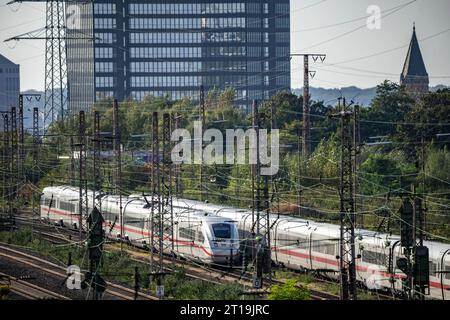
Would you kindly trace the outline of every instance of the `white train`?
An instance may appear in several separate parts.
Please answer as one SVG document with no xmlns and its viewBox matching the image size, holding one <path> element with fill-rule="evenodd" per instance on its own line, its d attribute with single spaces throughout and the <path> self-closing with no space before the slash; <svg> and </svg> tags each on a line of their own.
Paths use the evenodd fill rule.
<svg viewBox="0 0 450 320">
<path fill-rule="evenodd" d="M 174 231 L 175 250 L 177 254 L 205 262 L 229 263 L 230 256 L 238 260 L 238 252 L 243 251 L 237 240 L 242 243 L 251 238 L 252 220 L 252 211 L 182 199 L 173 199 L 173 208 L 175 224 Z M 270 215 L 272 259 L 273 263 L 297 270 L 320 270 L 331 277 L 339 278 L 339 226 L 286 216 Z M 396 265 L 397 258 L 402 257 L 399 236 L 375 232 L 357 228 L 356 233 L 357 272 L 356 276 L 358 281 L 371 289 L 391 290 L 394 294 L 402 291 L 402 280 L 406 276 Z M 51 222 L 78 227 L 78 189 L 70 187 L 53 187 L 44 189 L 41 208 L 41 217 Z M 430 298 L 450 300 L 450 244 L 426 241 L 424 245 L 429 248 Z M 149 238 L 148 223 L 151 210 L 142 196 L 132 196 L 124 199 L 124 205 L 126 232 L 125 237 L 137 244 L 146 246 Z M 119 230 L 117 223 L 118 205 L 117 197 L 105 195 L 101 197 L 101 207 L 110 229 Z M 89 199 L 93 199 L 90 192 Z M 215 224 L 219 229 L 214 229 Z"/>
<path fill-rule="evenodd" d="M 340 231 L 338 225 L 317 222 L 285 216 L 272 215 L 270 217 L 270 223 L 273 227 L 270 232 L 271 242 L 271 257 L 274 263 L 293 269 L 321 270 L 332 277 L 339 278 L 338 266 L 339 244 Z M 358 229 L 356 233 L 356 253 L 358 257 L 356 275 L 358 281 L 371 289 L 382 289 L 396 293 L 402 291 L 402 280 L 406 275 L 396 267 L 397 258 L 402 256 L 399 236 Z M 438 242 L 424 241 L 424 246 L 428 247 L 429 253 L 430 297 L 438 299 L 450 299 L 450 245 Z M 249 238 L 252 225 L 252 211 L 204 203 L 196 201 L 178 199 L 173 201 L 175 206 L 206 211 L 227 219 L 238 221 L 239 239 Z M 442 273 L 438 271 L 445 271 L 449 273 Z"/>
<path fill-rule="evenodd" d="M 224 264 L 236 263 L 239 258 L 239 243 L 237 227 L 234 221 L 196 209 L 184 208 L 173 207 L 174 224 L 173 238 L 168 234 L 164 236 L 164 247 L 170 248 L 172 240 L 174 244 L 174 253 L 187 259 L 196 260 L 203 263 Z M 111 238 L 125 240 L 142 247 L 147 248 L 151 240 L 151 204 L 139 197 L 122 197 L 122 201 L 124 221 L 124 235 L 120 235 L 119 210 L 119 196 L 101 195 L 96 198 L 96 204 L 102 213 L 105 220 L 104 224 L 107 236 Z M 44 188 L 41 200 L 40 213 L 42 219 L 51 223 L 76 229 L 80 227 L 79 212 L 79 189 L 72 187 L 61 186 Z M 92 210 L 93 202 L 93 193 L 88 191 L 88 207 Z"/>
</svg>

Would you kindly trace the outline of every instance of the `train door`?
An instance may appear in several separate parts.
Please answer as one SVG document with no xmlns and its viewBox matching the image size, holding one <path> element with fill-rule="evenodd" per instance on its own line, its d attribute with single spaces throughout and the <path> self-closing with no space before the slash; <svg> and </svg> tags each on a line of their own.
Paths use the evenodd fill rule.
<svg viewBox="0 0 450 320">
<path fill-rule="evenodd" d="M 202 229 L 202 225 L 197 225 L 195 237 L 196 247 L 199 252 L 199 256 L 200 255 L 204 256 L 205 254 L 204 250 L 203 252 L 204 247 L 204 243 L 205 239 Z"/>
<path fill-rule="evenodd" d="M 450 288 L 450 259 L 446 257 L 450 254 L 450 249 L 447 249 L 442 255 L 440 263 L 441 271 L 439 276 L 440 282 L 441 294 L 442 300 L 445 300 L 450 299 L 450 295 L 448 292 Z"/>
<path fill-rule="evenodd" d="M 277 249 L 280 244 L 280 242 L 278 238 L 279 236 L 278 228 L 280 223 L 283 220 L 278 220 L 280 221 L 277 221 L 274 227 L 273 238 L 272 236 L 273 242 L 272 240 L 273 245 L 272 250 L 273 255 L 272 258 L 273 261 L 278 264 L 279 263 L 278 258 L 278 251 Z"/>
</svg>

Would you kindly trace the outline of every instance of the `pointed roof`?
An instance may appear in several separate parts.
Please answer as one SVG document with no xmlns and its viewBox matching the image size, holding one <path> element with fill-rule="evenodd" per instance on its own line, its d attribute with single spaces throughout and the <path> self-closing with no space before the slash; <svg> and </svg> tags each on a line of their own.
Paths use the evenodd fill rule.
<svg viewBox="0 0 450 320">
<path fill-rule="evenodd" d="M 415 24 L 413 27 L 413 32 L 407 55 L 403 69 L 402 74 L 402 78 L 406 78 L 406 76 L 422 76 L 426 77 L 428 76 L 419 45 L 416 35 L 415 28 Z"/>
<path fill-rule="evenodd" d="M 16 64 L 1 54 L 0 55 L 0 64 L 3 65 L 12 65 L 17 66 L 17 64 Z"/>
</svg>

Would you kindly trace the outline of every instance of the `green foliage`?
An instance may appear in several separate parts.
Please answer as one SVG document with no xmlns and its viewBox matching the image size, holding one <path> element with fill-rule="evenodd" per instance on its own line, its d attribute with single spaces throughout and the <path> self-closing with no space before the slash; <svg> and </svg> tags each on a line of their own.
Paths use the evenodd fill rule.
<svg viewBox="0 0 450 320">
<path fill-rule="evenodd" d="M 363 208 L 377 213 L 377 208 L 385 208 L 387 201 L 392 211 L 399 207 L 391 191 L 409 190 L 414 185 L 417 192 L 425 191 L 432 201 L 428 202 L 429 215 L 427 219 L 428 230 L 445 236 L 446 224 L 437 219 L 450 220 L 448 213 L 444 210 L 449 204 L 448 186 L 450 169 L 448 137 L 437 137 L 437 133 L 447 133 L 449 126 L 450 90 L 444 90 L 416 97 L 409 95 L 402 86 L 386 81 L 377 87 L 377 95 L 369 106 L 361 108 L 361 142 L 366 143 L 380 140 L 393 142 L 382 146 L 367 145 L 362 148 L 361 163 L 357 177 L 358 203 L 363 203 Z M 280 169 L 278 174 L 271 178 L 270 189 L 272 208 L 277 211 L 298 214 L 323 221 L 334 221 L 339 208 L 340 144 L 340 121 L 335 117 L 328 116 L 337 113 L 337 106 L 330 106 L 321 101 L 310 101 L 312 152 L 310 156 L 298 155 L 303 118 L 303 98 L 288 92 L 279 92 L 260 104 L 260 116 L 263 128 L 280 128 Z M 122 189 L 132 193 L 150 192 L 150 166 L 137 156 L 135 152 L 151 150 L 151 135 L 152 115 L 154 111 L 178 113 L 181 127 L 188 130 L 192 136 L 194 123 L 200 119 L 198 104 L 187 98 L 172 102 L 166 97 L 147 97 L 141 102 L 131 101 L 120 103 L 120 122 L 123 146 Z M 218 165 L 203 165 L 203 192 L 207 201 L 247 208 L 252 205 L 251 169 L 249 165 Z M 68 183 L 69 160 L 63 158 L 69 155 L 69 143 L 68 134 L 76 135 L 78 131 L 78 115 L 63 124 L 58 122 L 53 125 L 39 147 L 39 188 Z M 252 121 L 252 116 L 234 105 L 236 91 L 231 88 L 221 91 L 215 88 L 206 93 L 205 128 L 215 128 L 225 134 L 225 129 L 250 128 Z M 181 165 L 181 197 L 200 200 L 200 169 L 198 165 Z M 101 131 L 112 133 L 112 99 L 106 99 L 96 103 L 93 109 L 101 113 Z M 110 190 L 114 167 L 112 159 L 106 159 L 102 164 L 103 190 Z M 377 229 L 380 224 L 378 217 L 370 214 L 365 219 L 365 227 Z M 32 180 L 32 153 L 27 151 L 25 162 L 28 181 Z M 93 115 L 89 111 L 86 115 L 87 135 L 92 133 Z M 110 137 L 103 142 L 103 151 L 112 149 Z M 422 145 L 426 162 L 424 175 L 422 171 Z M 92 163 L 88 160 L 87 171 L 89 176 L 93 175 Z M 32 145 L 32 136 L 26 135 L 26 146 Z M 298 210 L 298 202 L 302 205 L 303 210 Z M 0 137 L 0 147 L 4 140 Z"/>
<path fill-rule="evenodd" d="M 8 296 L 10 292 L 10 287 L 6 285 L 0 285 L 0 301 L 3 300 L 7 300 L 8 298 Z"/>
<path fill-rule="evenodd" d="M 415 104 L 411 108 L 404 119 L 406 123 L 400 126 L 397 135 L 397 139 L 401 141 L 409 142 L 413 145 L 408 146 L 408 150 L 412 155 L 415 150 L 414 145 L 423 140 L 426 142 L 440 141 L 436 135 L 440 133 L 448 133 L 450 128 L 448 124 L 450 120 L 450 116 L 449 112 L 450 108 L 450 89 L 445 89 L 421 96 Z M 441 145 L 449 147 L 450 143 L 447 138 Z"/>
<path fill-rule="evenodd" d="M 318 177 L 325 178 L 336 177 L 339 175 L 340 153 L 340 147 L 336 139 L 332 138 L 327 140 L 322 140 L 312 154 L 308 161 L 307 168 L 308 174 L 312 177 Z"/>
<path fill-rule="evenodd" d="M 242 286 L 237 283 L 230 283 L 218 285 L 198 280 L 186 280 L 185 269 L 180 269 L 170 274 L 165 277 L 165 288 L 167 296 L 171 297 L 177 300 L 236 300 L 241 298 L 242 292 Z"/>
<path fill-rule="evenodd" d="M 425 164 L 425 171 L 429 185 L 432 185 L 434 188 L 443 190 L 448 189 L 450 178 L 450 153 L 447 148 L 442 149 L 438 149 L 432 148 L 428 153 Z"/>
<path fill-rule="evenodd" d="M 363 108 L 361 118 L 364 120 L 374 121 L 365 123 L 361 128 L 363 141 L 372 136 L 380 136 L 393 135 L 396 133 L 397 126 L 387 122 L 403 122 L 407 114 L 414 103 L 413 98 L 406 92 L 404 88 L 395 83 L 386 80 L 381 84 L 377 86 L 377 95 L 372 101 L 370 108 Z"/>
<path fill-rule="evenodd" d="M 273 285 L 271 288 L 270 293 L 268 297 L 269 300 L 311 300 L 311 295 L 308 289 L 301 287 L 297 286 L 296 281 L 292 279 L 286 281 L 286 283 L 279 285 Z"/>
<path fill-rule="evenodd" d="M 414 177 L 408 175 L 417 171 L 414 165 L 407 162 L 403 153 L 399 151 L 392 151 L 388 153 L 370 152 L 366 159 L 361 166 L 361 184 L 365 193 L 370 194 L 374 194 L 397 190 L 401 188 L 408 188 L 414 181 Z"/>
</svg>

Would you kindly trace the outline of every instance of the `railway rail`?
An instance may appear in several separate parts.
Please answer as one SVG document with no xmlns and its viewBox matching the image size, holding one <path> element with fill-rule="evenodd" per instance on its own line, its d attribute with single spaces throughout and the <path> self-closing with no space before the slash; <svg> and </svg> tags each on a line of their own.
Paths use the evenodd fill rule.
<svg viewBox="0 0 450 320">
<path fill-rule="evenodd" d="M 12 249 L 3 245 L 0 245 L 0 257 L 7 259 L 13 260 L 30 268 L 36 269 L 43 272 L 63 279 L 67 279 L 66 268 L 27 253 L 22 252 L 18 250 Z M 135 300 L 135 291 L 127 287 L 110 282 L 106 282 L 108 286 L 104 293 L 116 298 L 124 300 Z M 137 292 L 137 300 L 158 300 L 157 297 L 141 292 Z"/>
<path fill-rule="evenodd" d="M 10 275 L 0 272 L 0 277 L 3 283 L 9 286 L 10 290 L 14 293 L 29 300 L 53 299 L 62 300 L 71 300 L 71 298 L 65 296 L 47 289 L 41 287 L 31 283 L 23 279 L 20 279 Z"/>
</svg>

